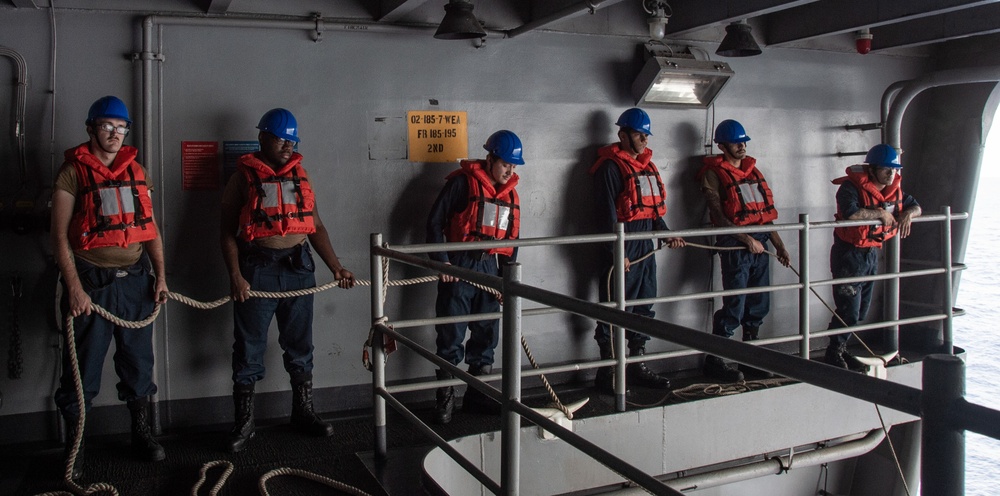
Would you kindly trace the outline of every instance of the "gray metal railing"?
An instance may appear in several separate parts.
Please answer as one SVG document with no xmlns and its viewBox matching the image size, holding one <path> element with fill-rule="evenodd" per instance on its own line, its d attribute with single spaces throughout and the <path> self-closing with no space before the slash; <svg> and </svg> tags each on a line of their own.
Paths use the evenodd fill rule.
<svg viewBox="0 0 1000 496">
<path fill-rule="evenodd" d="M 616 365 L 616 404 L 624 411 L 624 375 L 626 357 L 521 372 L 519 348 L 522 316 L 565 311 L 612 324 L 618 349 L 624 349 L 624 328 L 689 347 L 685 350 L 643 356 L 647 360 L 705 352 L 923 418 L 922 484 L 926 494 L 960 495 L 964 489 L 964 430 L 968 430 L 1000 439 L 1000 412 L 964 400 L 964 362 L 949 355 L 930 355 L 924 364 L 941 373 L 924 374 L 923 393 L 918 389 L 809 361 L 809 338 L 893 326 L 897 335 L 899 325 L 944 320 L 945 351 L 952 352 L 951 279 L 956 268 L 950 263 L 950 221 L 969 217 L 966 213 L 952 215 L 946 206 L 942 214 L 917 217 L 913 222 L 942 222 L 942 267 L 901 272 L 887 268 L 888 274 L 810 282 L 808 236 L 812 229 L 877 224 L 877 220 L 809 223 L 807 214 L 800 215 L 800 223 L 736 228 L 693 229 L 660 233 L 624 234 L 620 224 L 615 234 L 540 238 L 494 242 L 428 244 L 383 248 L 380 234 L 371 235 L 371 280 L 382 281 L 382 257 L 467 280 L 503 292 L 504 304 L 503 314 L 479 314 L 476 319 L 503 317 L 504 360 L 502 392 L 482 381 L 496 380 L 496 375 L 475 377 L 444 360 L 399 332 L 398 328 L 442 322 L 447 319 L 425 319 L 395 322 L 392 328 L 376 323 L 372 357 L 376 458 L 386 457 L 386 401 L 403 413 L 404 418 L 418 424 L 442 449 L 493 493 L 518 495 L 519 475 L 518 432 L 522 415 L 631 481 L 656 494 L 681 494 L 520 403 L 521 376 Z M 799 335 L 767 339 L 748 344 L 622 311 L 626 305 L 642 302 L 679 301 L 738 293 L 718 291 L 626 302 L 623 294 L 618 294 L 613 308 L 521 283 L 519 263 L 509 265 L 501 278 L 417 257 L 412 253 L 507 246 L 519 247 L 615 241 L 617 248 L 614 272 L 622 288 L 624 240 L 671 236 L 684 237 L 787 230 L 799 231 L 800 260 L 805 261 L 799 271 L 799 283 L 741 291 L 737 294 L 779 290 L 799 290 Z M 503 408 L 501 482 L 497 484 L 448 445 L 392 395 L 399 392 L 434 388 L 464 382 L 500 403 Z M 810 334 L 808 312 L 811 288 L 848 282 L 887 280 L 943 274 L 945 294 L 941 313 L 898 319 L 898 293 L 886 297 L 885 305 L 897 309 L 889 320 Z M 439 367 L 454 373 L 456 380 L 386 387 L 382 335 L 390 336 Z M 801 357 L 776 352 L 758 345 L 799 340 Z M 383 315 L 382 288 L 372 284 L 372 322 L 380 322 Z M 540 303 L 550 308 L 522 310 L 522 298 Z M 886 248 L 898 254 L 898 242 Z M 898 344 L 898 334 L 890 343 Z"/>
</svg>

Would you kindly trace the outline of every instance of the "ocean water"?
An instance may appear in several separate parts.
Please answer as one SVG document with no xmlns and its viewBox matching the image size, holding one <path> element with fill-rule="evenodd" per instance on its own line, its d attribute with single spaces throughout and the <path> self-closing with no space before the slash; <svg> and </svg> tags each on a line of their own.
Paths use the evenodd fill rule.
<svg viewBox="0 0 1000 496">
<path fill-rule="evenodd" d="M 1000 265 L 996 264 L 1000 256 L 1000 177 L 984 177 L 980 183 L 965 261 L 968 268 L 961 276 L 956 305 L 968 312 L 954 321 L 954 344 L 967 350 L 966 383 L 966 396 L 969 401 L 1000 410 L 1000 304 Z M 966 496 L 992 496 L 998 494 L 1000 483 L 1000 441 L 973 433 L 966 433 Z M 1000 171 L 990 171 L 990 165 L 996 168 L 1000 163 L 984 158 L 984 172 L 995 174 Z M 991 147 L 996 155 L 1000 155 L 1000 147 Z"/>
</svg>

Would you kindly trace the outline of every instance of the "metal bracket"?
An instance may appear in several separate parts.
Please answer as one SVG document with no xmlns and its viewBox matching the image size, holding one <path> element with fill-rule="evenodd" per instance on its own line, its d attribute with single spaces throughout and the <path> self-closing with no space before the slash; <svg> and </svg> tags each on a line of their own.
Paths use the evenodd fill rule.
<svg viewBox="0 0 1000 496">
<path fill-rule="evenodd" d="M 144 52 L 139 52 L 137 53 L 132 53 L 125 56 L 132 62 L 149 60 L 162 62 L 166 60 L 162 53 Z"/>
<path fill-rule="evenodd" d="M 315 22 L 315 26 L 314 30 L 311 34 L 311 39 L 316 43 L 322 42 L 323 37 L 322 29 L 323 27 L 322 14 L 317 12 L 312 14 L 312 18 Z"/>
<path fill-rule="evenodd" d="M 876 123 L 869 123 L 850 125 L 844 125 L 845 129 L 849 131 L 852 130 L 871 131 L 869 130 L 883 129 L 883 123 L 878 122 Z"/>
</svg>

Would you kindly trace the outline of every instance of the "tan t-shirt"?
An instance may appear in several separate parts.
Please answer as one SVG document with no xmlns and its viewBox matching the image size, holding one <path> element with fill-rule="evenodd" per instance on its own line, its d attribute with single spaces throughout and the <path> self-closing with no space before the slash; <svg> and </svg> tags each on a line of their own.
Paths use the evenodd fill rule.
<svg viewBox="0 0 1000 496">
<path fill-rule="evenodd" d="M 243 172 L 238 171 L 231 176 L 223 193 L 222 204 L 240 211 L 249 200 L 249 185 Z M 252 243 L 263 248 L 274 249 L 287 249 L 302 244 L 307 239 L 307 235 L 303 234 L 289 234 L 284 236 L 271 236 L 254 239 Z M 235 235 L 239 238 L 239 232 Z"/>
<path fill-rule="evenodd" d="M 143 243 L 134 243 L 124 248 L 115 246 L 94 248 L 87 250 L 72 250 L 75 256 L 96 266 L 105 268 L 128 267 L 139 261 L 143 251 Z M 67 163 L 62 166 L 57 175 L 54 185 L 54 189 L 65 191 L 77 198 L 79 183 L 75 167 Z M 153 185 L 151 179 L 147 173 L 146 178 L 147 186 L 151 194 L 153 190 Z"/>
</svg>

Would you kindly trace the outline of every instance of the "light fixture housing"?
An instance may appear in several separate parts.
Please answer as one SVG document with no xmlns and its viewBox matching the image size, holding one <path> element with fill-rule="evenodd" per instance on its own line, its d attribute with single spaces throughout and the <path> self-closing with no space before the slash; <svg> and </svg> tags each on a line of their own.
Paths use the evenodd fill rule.
<svg viewBox="0 0 1000 496">
<path fill-rule="evenodd" d="M 726 35 L 716 51 L 717 55 L 728 57 L 742 57 L 760 55 L 762 51 L 751 33 L 751 26 L 744 20 L 729 24 L 726 28 Z"/>
<path fill-rule="evenodd" d="M 647 61 L 632 85 L 632 92 L 638 106 L 652 106 L 694 108 L 706 108 L 710 106 L 731 77 L 735 74 L 727 63 L 708 60 L 696 60 L 691 58 L 658 56 L 654 53 Z"/>
<path fill-rule="evenodd" d="M 446 13 L 434 36 L 435 39 L 456 40 L 482 38 L 486 36 L 486 33 L 479 22 L 473 14 L 474 4 L 463 0 L 450 0 L 450 2 L 444 6 Z"/>
</svg>

